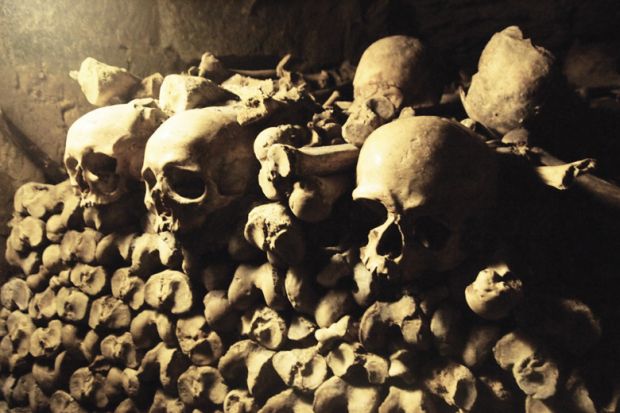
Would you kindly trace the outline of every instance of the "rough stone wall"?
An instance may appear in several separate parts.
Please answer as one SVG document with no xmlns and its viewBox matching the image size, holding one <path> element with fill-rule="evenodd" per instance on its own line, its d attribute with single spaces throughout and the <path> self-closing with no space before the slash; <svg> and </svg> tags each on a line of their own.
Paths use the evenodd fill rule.
<svg viewBox="0 0 620 413">
<path fill-rule="evenodd" d="M 388 34 L 403 33 L 419 35 L 439 49 L 451 64 L 472 70 L 482 47 L 493 32 L 511 24 L 518 24 L 541 44 L 561 54 L 575 38 L 594 40 L 606 39 L 616 34 L 620 11 L 616 0 L 285 0 L 27 0 L 0 0 L 0 106 L 13 122 L 55 160 L 61 161 L 66 131 L 73 121 L 92 108 L 83 97 L 76 82 L 69 78 L 68 71 L 78 68 L 84 57 L 91 56 L 109 64 L 125 67 L 142 77 L 158 70 L 164 74 L 184 69 L 207 49 L 231 64 L 268 64 L 288 51 L 304 58 L 310 66 L 334 66 L 346 58 L 354 62 L 366 46 L 374 40 Z M 0 136 L 0 248 L 7 231 L 6 225 L 12 193 L 23 182 L 43 179 L 41 174 L 5 137 Z"/>
</svg>

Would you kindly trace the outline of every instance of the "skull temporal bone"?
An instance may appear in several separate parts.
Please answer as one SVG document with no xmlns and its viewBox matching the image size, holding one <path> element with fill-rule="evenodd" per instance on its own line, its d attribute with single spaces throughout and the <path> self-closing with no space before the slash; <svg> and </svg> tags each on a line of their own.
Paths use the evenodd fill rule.
<svg viewBox="0 0 620 413">
<path fill-rule="evenodd" d="M 109 106 L 96 109 L 79 118 L 69 129 L 66 142 L 64 161 L 72 187 L 80 196 L 82 206 L 94 206 L 107 204 L 117 201 L 130 190 L 132 185 L 136 184 L 141 180 L 140 169 L 142 165 L 145 145 L 149 137 L 162 122 L 166 115 L 156 107 L 151 107 L 152 100 L 144 100 Z"/>
<path fill-rule="evenodd" d="M 421 116 L 396 120 L 379 128 L 372 133 L 361 149 L 357 167 L 357 186 L 352 194 L 355 200 L 369 202 L 384 209 L 386 217 L 384 222 L 369 232 L 367 245 L 361 249 L 361 257 L 368 270 L 376 274 L 390 277 L 399 273 L 408 280 L 427 272 L 444 271 L 454 268 L 463 261 L 466 255 L 463 249 L 464 233 L 469 223 L 482 216 L 485 210 L 491 206 L 495 196 L 497 168 L 494 154 L 479 137 L 455 121 L 431 116 Z"/>
<path fill-rule="evenodd" d="M 254 184 L 257 168 L 257 163 L 253 153 L 253 143 L 254 135 L 251 130 L 237 123 L 235 110 L 228 107 L 208 107 L 181 112 L 170 117 L 152 136 L 146 146 L 142 175 L 146 185 L 145 204 L 151 215 L 151 220 L 157 231 L 188 232 L 201 226 L 209 214 L 228 205 L 248 191 Z"/>
</svg>

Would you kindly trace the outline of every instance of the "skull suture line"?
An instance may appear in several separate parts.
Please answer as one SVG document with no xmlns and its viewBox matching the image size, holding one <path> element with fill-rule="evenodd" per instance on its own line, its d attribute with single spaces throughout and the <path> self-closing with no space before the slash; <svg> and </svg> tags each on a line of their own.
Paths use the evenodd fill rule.
<svg viewBox="0 0 620 413">
<path fill-rule="evenodd" d="M 157 231 L 188 232 L 201 226 L 209 214 L 228 205 L 244 194 L 256 183 L 257 163 L 253 153 L 253 140 L 255 135 L 252 130 L 237 124 L 235 110 L 228 107 L 209 107 L 185 111 L 172 116 L 154 133 L 147 143 L 142 171 L 143 179 L 146 183 L 145 204 L 150 212 L 152 223 Z"/>
<path fill-rule="evenodd" d="M 117 201 L 141 180 L 140 170 L 142 165 L 145 145 L 149 137 L 165 119 L 164 113 L 155 107 L 149 107 L 153 100 L 144 100 L 98 108 L 84 115 L 75 122 L 68 131 L 64 157 L 64 161 L 73 189 L 80 195 L 82 206 L 94 206 L 107 204 Z"/>
<path fill-rule="evenodd" d="M 357 166 L 357 186 L 352 194 L 355 200 L 364 200 L 381 209 L 386 215 L 383 223 L 369 232 L 367 245 L 360 250 L 361 257 L 368 270 L 380 276 L 393 277 L 400 274 L 407 280 L 428 272 L 443 271 L 455 268 L 467 256 L 463 249 L 464 237 L 468 224 L 480 217 L 485 209 L 491 206 L 495 196 L 497 167 L 494 155 L 481 139 L 457 122 L 433 116 L 421 116 L 396 120 L 379 128 L 371 134 L 362 147 Z"/>
</svg>

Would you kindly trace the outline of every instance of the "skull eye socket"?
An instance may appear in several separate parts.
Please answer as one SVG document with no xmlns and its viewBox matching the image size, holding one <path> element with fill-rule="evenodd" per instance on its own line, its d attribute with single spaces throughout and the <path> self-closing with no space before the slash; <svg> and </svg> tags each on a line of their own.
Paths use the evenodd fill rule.
<svg viewBox="0 0 620 413">
<path fill-rule="evenodd" d="M 187 199 L 196 199 L 201 197 L 205 194 L 206 188 L 206 184 L 202 177 L 196 172 L 178 168 L 169 168 L 166 172 L 167 181 L 170 189 L 178 195 Z"/>
<path fill-rule="evenodd" d="M 359 220 L 365 226 L 369 228 L 374 228 L 384 223 L 387 219 L 387 211 L 384 205 L 378 201 L 369 199 L 358 199 L 354 204 L 355 207 L 353 212 L 357 220 Z"/>
<path fill-rule="evenodd" d="M 93 152 L 95 153 L 89 153 L 84 156 L 84 165 L 88 171 L 100 177 L 112 175 L 116 173 L 117 162 L 116 159 L 102 153 Z"/>
<path fill-rule="evenodd" d="M 154 187 L 156 183 L 156 179 L 155 175 L 151 169 L 149 168 L 148 168 L 143 172 L 142 177 L 145 182 L 147 186 L 147 188 L 152 188 Z"/>
<path fill-rule="evenodd" d="M 71 157 L 68 157 L 65 161 L 65 165 L 68 170 L 73 171 L 77 168 L 78 164 L 78 162 L 75 158 Z"/>
<path fill-rule="evenodd" d="M 413 239 L 424 247 L 431 250 L 437 251 L 444 248 L 450 236 L 451 232 L 449 228 L 434 218 L 426 216 L 424 217 L 420 217 L 415 220 L 413 226 L 414 230 Z"/>
</svg>

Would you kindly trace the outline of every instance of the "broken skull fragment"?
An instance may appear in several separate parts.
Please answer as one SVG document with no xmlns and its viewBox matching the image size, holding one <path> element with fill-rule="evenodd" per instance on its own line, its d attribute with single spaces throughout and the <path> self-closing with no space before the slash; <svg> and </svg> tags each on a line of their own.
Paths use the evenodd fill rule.
<svg viewBox="0 0 620 413">
<path fill-rule="evenodd" d="M 527 265 L 498 258 L 509 239 L 484 237 L 494 231 L 494 212 L 503 209 L 505 154 L 526 162 L 528 172 L 548 183 L 559 174 L 531 161 L 527 126 L 535 116 L 552 60 L 546 51 L 531 45 L 514 26 L 492 37 L 462 103 L 470 119 L 458 111 L 448 117 L 429 115 L 442 97 L 432 51 L 414 37 L 392 36 L 374 42 L 362 56 L 356 74 L 337 82 L 353 81 L 353 102 L 338 100 L 347 92 L 338 88 L 323 105 L 314 83 L 327 87 L 330 75 L 295 73 L 288 55 L 274 71 L 230 70 L 210 52 L 185 73 L 139 79 L 121 69 L 87 59 L 76 77 L 90 101 L 100 107 L 79 118 L 69 130 L 64 160 L 70 180 L 56 185 L 28 183 L 17 190 L 5 257 L 14 270 L 0 289 L 0 411 L 60 411 L 277 413 L 508 412 L 588 412 L 613 403 L 591 388 L 592 371 L 587 368 L 608 333 L 597 308 L 568 285 L 544 285 L 544 275 Z M 502 88 L 493 76 L 503 71 L 532 75 Z M 516 57 L 523 60 L 505 69 L 501 64 Z M 573 176 L 588 174 L 590 163 Z M 514 139 L 495 140 L 503 133 Z"/>
</svg>

